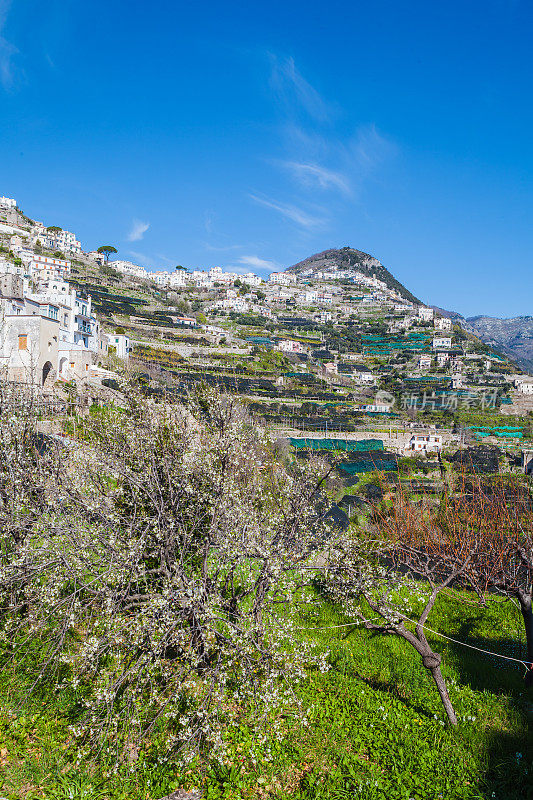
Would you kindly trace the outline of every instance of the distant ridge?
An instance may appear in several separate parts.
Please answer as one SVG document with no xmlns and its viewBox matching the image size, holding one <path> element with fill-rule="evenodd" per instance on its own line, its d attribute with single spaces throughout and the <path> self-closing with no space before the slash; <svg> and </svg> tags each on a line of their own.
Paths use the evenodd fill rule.
<svg viewBox="0 0 533 800">
<path fill-rule="evenodd" d="M 453 320 L 464 320 L 464 317 L 458 312 L 453 311 L 444 309 L 434 305 L 430 306 L 438 314 L 442 316 L 447 317 Z"/>
<path fill-rule="evenodd" d="M 302 277 L 313 277 L 318 273 L 324 273 L 333 278 L 337 272 L 360 272 L 366 276 L 375 278 L 381 281 L 390 289 L 395 289 L 404 299 L 417 303 L 421 303 L 404 285 L 400 283 L 380 261 L 368 253 L 347 246 L 339 249 L 330 249 L 313 255 L 290 267 L 286 271 Z"/>
<path fill-rule="evenodd" d="M 494 347 L 515 360 L 525 371 L 533 371 L 533 316 L 525 316 L 503 319 L 481 315 L 467 318 L 462 324 L 465 329 L 473 333 L 489 346 Z"/>
</svg>

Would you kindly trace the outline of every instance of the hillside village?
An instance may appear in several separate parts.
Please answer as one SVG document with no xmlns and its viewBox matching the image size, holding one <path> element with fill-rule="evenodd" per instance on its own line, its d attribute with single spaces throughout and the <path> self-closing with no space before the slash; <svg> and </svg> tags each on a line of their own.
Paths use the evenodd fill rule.
<svg viewBox="0 0 533 800">
<path fill-rule="evenodd" d="M 324 251 L 266 277 L 214 267 L 150 271 L 120 257 L 112 243 L 85 251 L 76 234 L 28 218 L 10 197 L 0 201 L 1 438 L 4 497 L 2 504 L 4 637 L 0 788 L 6 797 L 145 798 L 168 800 L 368 797 L 369 780 L 384 788 L 373 798 L 495 797 L 492 786 L 524 787 L 530 781 L 519 758 L 530 727 L 531 586 L 519 596 L 516 580 L 530 581 L 532 544 L 533 376 L 446 313 L 420 301 L 371 255 L 349 247 Z M 486 768 L 488 744 L 479 747 L 478 717 L 487 743 L 499 741 L 496 766 Z M 479 795 L 477 775 L 485 772 L 491 795 Z M 52 786 L 52 794 L 26 790 L 28 786 Z M 77 782 L 81 762 L 89 790 Z"/>
<path fill-rule="evenodd" d="M 206 271 L 178 266 L 172 271 L 152 271 L 123 259 L 108 260 L 113 246 L 85 252 L 75 234 L 28 218 L 18 207 L 14 198 L 0 197 L 0 276 L 2 327 L 1 359 L 5 380 L 38 388 L 48 397 L 66 398 L 65 391 L 120 402 L 119 377 L 124 370 L 143 378 L 143 390 L 155 396 L 170 392 L 179 394 L 202 382 L 243 396 L 252 419 L 295 444 L 323 450 L 331 436 L 344 443 L 376 437 L 388 451 L 400 454 L 435 452 L 468 444 L 502 446 L 508 454 L 507 463 L 529 464 L 533 402 L 533 378 L 503 354 L 497 352 L 442 313 L 419 301 L 373 257 L 349 247 L 322 252 L 265 280 L 251 272 L 241 275 L 215 266 Z"/>
</svg>

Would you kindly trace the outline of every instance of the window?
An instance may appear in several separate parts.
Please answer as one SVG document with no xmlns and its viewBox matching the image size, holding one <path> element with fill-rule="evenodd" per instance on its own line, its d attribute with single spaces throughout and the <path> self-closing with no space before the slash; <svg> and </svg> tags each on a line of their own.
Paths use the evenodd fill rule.
<svg viewBox="0 0 533 800">
<path fill-rule="evenodd" d="M 28 339 L 27 334 L 19 334 L 18 339 L 18 349 L 21 350 L 27 350 L 28 348 L 27 343 L 28 345 Z"/>
</svg>

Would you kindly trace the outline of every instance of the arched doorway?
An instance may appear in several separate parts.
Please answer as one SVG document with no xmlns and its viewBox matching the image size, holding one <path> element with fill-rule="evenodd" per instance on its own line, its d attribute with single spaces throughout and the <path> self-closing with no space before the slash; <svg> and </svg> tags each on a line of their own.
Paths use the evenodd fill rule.
<svg viewBox="0 0 533 800">
<path fill-rule="evenodd" d="M 42 384 L 43 386 L 49 374 L 52 369 L 52 364 L 49 360 L 44 364 L 42 372 Z"/>
<path fill-rule="evenodd" d="M 59 366 L 59 375 L 63 375 L 68 363 L 68 361 L 67 357 L 63 357 L 60 359 Z"/>
</svg>

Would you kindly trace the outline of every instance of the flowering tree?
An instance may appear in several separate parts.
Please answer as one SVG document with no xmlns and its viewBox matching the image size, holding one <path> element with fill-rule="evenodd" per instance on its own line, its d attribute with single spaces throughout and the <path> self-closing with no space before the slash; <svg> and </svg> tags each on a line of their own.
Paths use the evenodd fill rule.
<svg viewBox="0 0 533 800">
<path fill-rule="evenodd" d="M 248 425 L 237 401 L 204 391 L 190 401 L 189 409 L 175 405 L 156 405 L 131 393 L 127 410 L 106 411 L 84 426 L 84 439 L 53 485 L 55 502 L 19 548 L 7 571 L 9 587 L 23 593 L 27 612 L 10 616 L 4 632 L 16 643 L 16 656 L 22 659 L 28 634 L 42 642 L 39 677 L 56 674 L 59 687 L 76 691 L 85 713 L 74 731 L 89 747 L 97 741 L 108 750 L 124 748 L 134 755 L 146 740 L 165 734 L 165 747 L 189 757 L 202 745 L 223 749 L 222 727 L 241 718 L 244 707 L 254 707 L 258 729 L 271 709 L 294 701 L 290 687 L 304 676 L 304 667 L 313 664 L 325 670 L 327 656 L 300 642 L 295 648 L 289 609 L 296 600 L 306 600 L 317 556 L 333 533 L 324 516 L 329 506 L 322 494 L 323 481 L 312 464 L 283 466 L 274 456 L 269 440 Z M 23 579 L 29 568 L 37 579 L 29 583 Z"/>
</svg>

